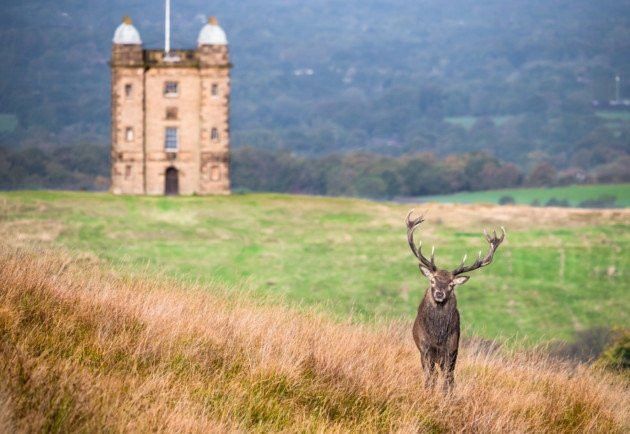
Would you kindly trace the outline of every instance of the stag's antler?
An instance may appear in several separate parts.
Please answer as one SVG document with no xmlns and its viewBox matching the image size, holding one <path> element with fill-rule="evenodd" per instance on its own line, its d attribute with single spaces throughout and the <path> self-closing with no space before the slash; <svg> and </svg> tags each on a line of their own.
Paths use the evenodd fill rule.
<svg viewBox="0 0 630 434">
<path fill-rule="evenodd" d="M 481 258 L 481 251 L 479 251 L 478 257 L 472 265 L 465 266 L 467 255 L 464 256 L 460 265 L 451 273 L 455 276 L 463 273 L 472 271 L 490 264 L 493 260 L 493 256 L 496 250 L 503 241 L 506 234 L 505 229 L 501 226 L 502 233 L 500 237 L 497 236 L 496 229 L 491 237 L 484 229 L 484 234 L 486 239 L 490 245 L 488 252 L 484 258 Z"/>
<path fill-rule="evenodd" d="M 434 247 L 432 250 L 431 257 L 430 261 L 421 253 L 422 242 L 416 247 L 413 237 L 414 232 L 424 220 L 422 214 L 418 218 L 412 220 L 410 217 L 414 210 L 412 209 L 408 214 L 406 219 L 407 231 L 407 236 L 409 245 L 411 249 L 414 254 L 420 261 L 423 265 L 427 267 L 432 271 L 436 271 L 437 269 L 434 259 Z"/>
</svg>

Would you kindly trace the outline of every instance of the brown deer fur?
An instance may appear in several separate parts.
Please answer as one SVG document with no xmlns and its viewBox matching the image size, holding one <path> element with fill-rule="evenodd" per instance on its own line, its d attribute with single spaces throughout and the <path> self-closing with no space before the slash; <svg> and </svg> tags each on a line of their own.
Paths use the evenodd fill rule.
<svg viewBox="0 0 630 434">
<path fill-rule="evenodd" d="M 454 371 L 457 359 L 460 333 L 460 320 L 455 293 L 456 286 L 463 284 L 470 278 L 459 274 L 480 268 L 491 263 L 494 253 L 505 237 L 504 228 L 501 237 L 497 237 L 496 231 L 492 237 L 486 234 L 486 238 L 490 245 L 489 251 L 483 259 L 480 252 L 476 261 L 469 266 L 465 266 L 465 255 L 459 267 L 452 271 L 439 270 L 435 264 L 433 252 L 429 261 L 422 253 L 420 244 L 417 248 L 413 240 L 413 232 L 424 221 L 422 216 L 414 220 L 410 219 L 411 211 L 407 217 L 408 242 L 413 253 L 420 261 L 419 267 L 423 275 L 428 278 L 430 284 L 419 306 L 417 314 L 412 331 L 414 341 L 420 353 L 425 385 L 430 388 L 435 387 L 436 379 L 436 364 L 444 375 L 443 391 L 447 392 L 453 389 L 454 383 Z"/>
<path fill-rule="evenodd" d="M 426 291 L 419 308 L 413 327 L 413 335 L 414 341 L 420 352 L 425 382 L 428 387 L 434 387 L 436 382 L 435 367 L 438 364 L 445 377 L 445 389 L 451 389 L 454 380 L 453 375 L 457 358 L 460 332 L 460 319 L 455 295 L 452 284 L 453 276 L 447 271 L 439 270 L 432 275 L 426 267 L 423 271 L 431 280 L 431 284 Z M 438 291 L 445 294 L 445 298 L 438 298 L 438 302 L 435 295 Z M 467 280 L 467 275 L 459 278 Z"/>
</svg>

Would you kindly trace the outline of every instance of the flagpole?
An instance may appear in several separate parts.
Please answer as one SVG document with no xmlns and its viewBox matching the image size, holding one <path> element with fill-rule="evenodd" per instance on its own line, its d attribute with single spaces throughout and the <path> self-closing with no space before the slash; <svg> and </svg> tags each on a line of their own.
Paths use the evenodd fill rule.
<svg viewBox="0 0 630 434">
<path fill-rule="evenodd" d="M 168 55 L 170 52 L 170 0 L 165 0 L 165 53 Z"/>
</svg>

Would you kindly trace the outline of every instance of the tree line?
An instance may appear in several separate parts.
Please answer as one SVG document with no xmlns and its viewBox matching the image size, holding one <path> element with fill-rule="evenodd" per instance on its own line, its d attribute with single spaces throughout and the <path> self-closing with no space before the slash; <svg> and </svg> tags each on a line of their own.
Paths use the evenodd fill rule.
<svg viewBox="0 0 630 434">
<path fill-rule="evenodd" d="M 630 163 L 630 158 L 624 157 L 615 163 L 589 171 L 577 168 L 558 170 L 549 161 L 541 161 L 526 170 L 510 162 L 503 161 L 483 151 L 449 155 L 441 158 L 432 153 L 427 152 L 395 157 L 369 153 L 356 152 L 318 157 L 303 157 L 283 151 L 246 147 L 235 150 L 232 160 L 232 179 L 236 189 L 343 196 L 353 196 L 384 199 L 454 193 L 464 191 L 477 191 L 521 187 L 544 187 L 585 183 L 630 182 L 630 173 L 625 169 Z"/>
<path fill-rule="evenodd" d="M 231 170 L 232 184 L 235 191 L 261 191 L 338 196 L 352 196 L 383 199 L 407 196 L 420 196 L 527 186 L 547 186 L 603 182 L 630 182 L 630 173 L 624 169 L 630 166 L 630 157 L 623 157 L 614 163 L 589 171 L 577 168 L 558 170 L 550 162 L 541 161 L 527 170 L 483 152 L 472 152 L 439 157 L 429 152 L 398 156 L 386 156 L 364 152 L 340 153 L 317 157 L 298 156 L 288 151 L 245 147 L 232 151 Z M 43 150 L 39 148 L 13 149 L 0 147 L 0 189 L 61 189 L 106 190 L 109 185 L 109 147 L 102 145 L 72 145 Z"/>
</svg>

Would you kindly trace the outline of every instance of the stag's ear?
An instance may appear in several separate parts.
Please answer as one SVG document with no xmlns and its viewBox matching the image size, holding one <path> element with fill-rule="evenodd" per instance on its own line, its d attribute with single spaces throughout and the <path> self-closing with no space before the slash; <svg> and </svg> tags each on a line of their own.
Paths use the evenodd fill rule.
<svg viewBox="0 0 630 434">
<path fill-rule="evenodd" d="M 458 276 L 453 279 L 453 283 L 456 285 L 461 285 L 465 283 L 469 280 L 470 277 L 468 276 Z"/>
<path fill-rule="evenodd" d="M 432 273 L 430 269 L 420 264 L 419 267 L 423 275 L 424 275 L 428 278 L 430 278 L 432 277 Z"/>
</svg>

